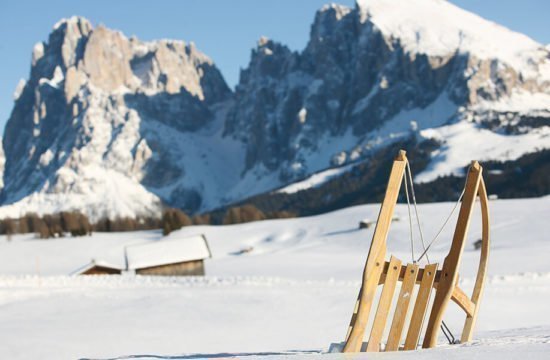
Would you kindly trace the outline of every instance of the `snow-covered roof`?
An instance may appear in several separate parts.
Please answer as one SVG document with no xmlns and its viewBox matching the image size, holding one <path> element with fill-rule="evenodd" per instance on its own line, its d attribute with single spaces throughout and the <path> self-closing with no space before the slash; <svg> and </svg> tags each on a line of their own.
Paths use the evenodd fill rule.
<svg viewBox="0 0 550 360">
<path fill-rule="evenodd" d="M 82 274 L 91 269 L 97 266 L 100 267 L 107 268 L 120 271 L 124 270 L 124 269 L 117 265 L 112 264 L 105 261 L 100 260 L 92 259 L 89 263 L 74 271 L 69 275 L 78 275 Z"/>
<path fill-rule="evenodd" d="M 130 246 L 126 247 L 127 269 L 131 270 L 191 261 L 201 260 L 212 257 L 206 239 L 202 234 L 194 236 L 181 238 L 170 238 L 165 240 L 161 240 L 150 243 Z"/>
</svg>

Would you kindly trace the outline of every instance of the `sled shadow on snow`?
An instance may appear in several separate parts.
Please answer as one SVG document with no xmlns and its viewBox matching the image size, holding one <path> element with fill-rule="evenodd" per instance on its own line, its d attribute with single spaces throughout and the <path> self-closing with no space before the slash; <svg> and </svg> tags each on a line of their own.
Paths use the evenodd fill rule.
<svg viewBox="0 0 550 360">
<path fill-rule="evenodd" d="M 361 231 L 361 229 L 355 228 L 350 228 L 352 229 L 341 230 L 329 232 L 322 234 L 322 236 L 327 236 L 325 237 L 331 236 L 335 236 L 348 234 Z"/>
<path fill-rule="evenodd" d="M 206 359 L 229 358 L 256 357 L 274 356 L 295 355 L 306 355 L 319 354 L 322 352 L 318 350 L 289 350 L 291 351 L 277 352 L 258 352 L 236 353 L 222 353 L 200 354 L 176 355 L 155 355 L 151 354 L 147 355 L 144 354 L 140 355 L 130 355 L 118 357 L 101 359 L 99 358 L 82 358 L 79 360 L 119 360 L 142 359 Z"/>
</svg>

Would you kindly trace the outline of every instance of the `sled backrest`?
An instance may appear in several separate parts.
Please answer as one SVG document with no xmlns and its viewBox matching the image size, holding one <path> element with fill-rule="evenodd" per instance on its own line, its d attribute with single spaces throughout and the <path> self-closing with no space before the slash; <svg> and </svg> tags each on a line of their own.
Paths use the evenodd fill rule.
<svg viewBox="0 0 550 360">
<path fill-rule="evenodd" d="M 461 341 L 470 341 L 474 327 L 486 272 L 489 238 L 487 196 L 481 174 L 482 168 L 477 162 L 473 162 L 468 173 L 464 194 L 450 251 L 443 263 L 442 269 L 438 270 L 438 264 L 431 264 L 421 267 L 417 264 L 404 264 L 392 255 L 389 261 L 385 261 L 386 249 L 386 240 L 407 161 L 404 150 L 400 152 L 393 164 L 385 197 L 382 204 L 363 275 L 363 282 L 350 324 L 344 347 L 344 352 L 379 351 L 413 350 L 417 348 L 426 315 L 430 313 L 424 337 L 423 347 L 432 347 L 436 345 L 439 328 L 449 300 L 454 300 L 467 315 Z M 457 286 L 458 270 L 473 207 L 478 192 L 481 200 L 483 231 L 481 259 L 473 295 L 471 299 Z M 367 324 L 379 285 L 382 286 L 377 307 L 373 312 L 372 325 L 367 344 L 363 344 Z M 401 282 L 401 289 L 394 300 L 398 281 Z M 434 289 L 436 294 L 430 309 L 430 297 Z M 410 321 L 406 328 L 407 316 L 412 310 Z M 387 338 L 383 340 L 384 332 L 389 329 Z M 390 310 L 396 304 L 392 315 Z M 410 301 L 414 296 L 415 302 Z"/>
</svg>

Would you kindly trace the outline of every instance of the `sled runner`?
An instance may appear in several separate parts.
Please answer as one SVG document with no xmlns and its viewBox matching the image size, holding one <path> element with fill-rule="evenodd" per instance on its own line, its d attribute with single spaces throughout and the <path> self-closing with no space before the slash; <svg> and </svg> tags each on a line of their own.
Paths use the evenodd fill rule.
<svg viewBox="0 0 550 360">
<path fill-rule="evenodd" d="M 447 219 L 434 239 L 425 246 L 417 211 L 416 215 L 424 252 L 415 260 L 413 247 L 412 263 L 404 264 L 397 258 L 393 256 L 386 262 L 386 242 L 401 184 L 404 183 L 408 202 L 412 245 L 412 221 L 410 215 L 409 191 L 411 191 L 416 211 L 416 203 L 412 178 L 405 151 L 401 150 L 393 163 L 384 199 L 382 203 L 363 274 L 363 281 L 343 347 L 342 352 L 415 350 L 419 344 L 424 321 L 427 316 L 428 320 L 423 339 L 422 348 L 436 347 L 440 326 L 449 340 L 448 330 L 442 320 L 450 300 L 454 301 L 467 315 L 459 342 L 471 341 L 477 317 L 484 286 L 489 248 L 489 218 L 487 193 L 482 176 L 482 168 L 478 162 L 474 161 L 469 168 L 463 193 L 454 208 L 462 201 L 450 250 L 441 267 L 436 263 L 430 263 L 427 254 L 430 247 L 435 241 L 452 214 Z M 468 297 L 458 285 L 458 271 L 473 208 L 478 196 L 480 200 L 482 223 L 481 257 L 472 296 Z M 379 284 L 382 286 L 376 310 L 371 312 Z M 372 326 L 367 340 L 364 336 L 371 315 Z M 427 258 L 428 264 L 423 267 L 417 262 Z M 401 282 L 401 287 L 395 300 L 397 282 Z M 412 310 L 410 320 L 406 329 L 407 316 Z M 390 330 L 385 342 L 383 337 L 386 330 Z M 389 311 L 396 302 L 392 318 Z M 435 291 L 433 303 L 430 307 L 430 298 Z M 416 288 L 415 302 L 410 300 Z"/>
</svg>

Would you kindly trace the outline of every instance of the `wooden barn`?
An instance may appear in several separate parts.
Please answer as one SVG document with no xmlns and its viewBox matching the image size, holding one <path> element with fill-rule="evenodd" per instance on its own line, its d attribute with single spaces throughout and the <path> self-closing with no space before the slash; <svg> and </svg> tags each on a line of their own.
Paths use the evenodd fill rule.
<svg viewBox="0 0 550 360">
<path fill-rule="evenodd" d="M 211 258 L 211 253 L 205 237 L 202 235 L 178 238 L 170 238 L 149 243 L 130 246 L 126 247 L 126 258 L 127 270 L 142 275 L 175 276 L 201 276 L 205 275 L 204 259 Z"/>
<path fill-rule="evenodd" d="M 114 265 L 101 261 L 93 260 L 90 263 L 79 269 L 72 274 L 75 275 L 110 275 L 121 274 L 123 269 Z"/>
</svg>

